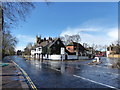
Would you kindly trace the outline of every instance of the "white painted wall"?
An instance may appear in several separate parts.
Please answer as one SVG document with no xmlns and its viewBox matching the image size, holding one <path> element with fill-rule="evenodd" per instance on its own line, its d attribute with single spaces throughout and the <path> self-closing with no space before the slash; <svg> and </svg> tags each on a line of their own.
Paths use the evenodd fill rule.
<svg viewBox="0 0 120 90">
<path fill-rule="evenodd" d="M 31 50 L 31 55 L 34 55 L 35 51 L 36 50 Z"/>
<path fill-rule="evenodd" d="M 110 53 L 110 51 L 106 51 L 106 54 L 107 58 Z"/>
<path fill-rule="evenodd" d="M 80 61 L 82 58 L 82 60 L 86 59 L 90 59 L 86 56 L 79 56 Z"/>
<path fill-rule="evenodd" d="M 44 57 L 43 55 L 43 59 L 58 60 L 61 60 L 61 55 L 48 55 L 48 59 L 47 57 L 47 53 Z M 69 55 L 68 54 L 67 59 L 77 59 L 77 56 L 75 55 Z M 84 59 L 82 60 L 86 59 L 90 59 L 88 57 L 84 56 L 79 56 L 79 59 Z M 65 55 L 62 55 L 63 60 L 65 60 Z"/>
<path fill-rule="evenodd" d="M 75 55 L 68 55 L 67 59 L 77 59 L 77 56 Z"/>
<path fill-rule="evenodd" d="M 47 54 L 45 56 L 43 55 L 43 59 L 50 59 L 50 60 L 61 60 L 61 55 L 48 55 L 48 58 L 47 58 Z M 67 59 L 77 59 L 77 56 L 76 55 L 67 55 Z M 79 56 L 79 59 L 88 59 L 88 57 L 85 56 Z M 62 55 L 63 60 L 65 60 L 65 55 Z M 39 55 L 37 54 L 36 55 L 35 58 L 39 58 Z M 42 58 L 42 55 L 40 54 L 40 58 Z M 32 54 L 32 53 L 31 53 Z M 34 54 L 33 55 L 34 55 Z M 32 55 L 31 55 L 32 56 Z"/>
<path fill-rule="evenodd" d="M 61 60 L 61 55 L 49 55 L 49 59 L 54 60 Z M 62 55 L 62 58 L 65 59 L 65 55 Z"/>
<path fill-rule="evenodd" d="M 41 54 L 42 53 L 42 47 L 37 47 L 37 48 L 35 48 L 35 50 L 31 50 L 31 57 L 33 58 L 34 56 L 35 55 L 35 58 L 39 58 L 39 54 Z M 39 48 L 41 48 L 39 49 Z M 42 57 L 40 56 L 40 57 Z M 36 55 L 35 54 L 36 54 Z"/>
<path fill-rule="evenodd" d="M 45 56 L 43 54 L 43 59 L 49 59 L 47 57 L 47 53 Z"/>
</svg>

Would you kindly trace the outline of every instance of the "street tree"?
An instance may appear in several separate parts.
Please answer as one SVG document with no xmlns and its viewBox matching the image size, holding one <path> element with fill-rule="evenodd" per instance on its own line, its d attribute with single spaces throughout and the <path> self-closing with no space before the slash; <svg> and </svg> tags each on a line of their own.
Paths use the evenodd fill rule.
<svg viewBox="0 0 120 90">
<path fill-rule="evenodd" d="M 6 31 L 3 33 L 3 37 L 2 50 L 2 55 L 3 57 L 7 55 L 14 55 L 15 53 L 15 45 L 17 44 L 17 40 L 16 37 L 12 36 L 10 31 Z"/>
</svg>

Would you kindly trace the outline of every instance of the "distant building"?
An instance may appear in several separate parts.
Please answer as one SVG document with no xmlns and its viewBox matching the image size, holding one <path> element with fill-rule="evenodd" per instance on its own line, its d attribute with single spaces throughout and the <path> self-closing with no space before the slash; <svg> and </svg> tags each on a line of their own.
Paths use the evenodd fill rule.
<svg viewBox="0 0 120 90">
<path fill-rule="evenodd" d="M 99 56 L 98 57 L 102 56 L 102 57 L 106 56 L 106 51 L 95 51 L 95 56 Z"/>
<path fill-rule="evenodd" d="M 116 45 L 109 45 L 111 46 L 107 47 L 107 53 L 106 51 L 107 57 L 111 57 L 111 55 L 120 55 L 120 46 L 118 45 L 114 46 Z"/>
<path fill-rule="evenodd" d="M 22 55 L 22 51 L 21 50 L 17 50 L 17 55 Z"/>
</svg>

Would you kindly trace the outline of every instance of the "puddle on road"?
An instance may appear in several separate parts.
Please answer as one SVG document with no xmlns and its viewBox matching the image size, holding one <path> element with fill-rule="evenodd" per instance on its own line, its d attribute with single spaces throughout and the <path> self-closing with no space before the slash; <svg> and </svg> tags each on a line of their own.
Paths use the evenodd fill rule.
<svg viewBox="0 0 120 90">
<path fill-rule="evenodd" d="M 85 65 L 79 65 L 81 64 L 77 62 L 75 63 L 71 63 L 67 62 L 69 63 L 57 61 L 49 61 L 41 62 L 38 60 L 29 60 L 29 62 L 33 65 L 37 67 L 35 68 L 41 69 L 42 67 L 45 68 L 50 68 L 60 72 L 63 74 L 65 73 L 68 74 L 66 73 L 71 74 L 72 74 L 72 75 L 78 72 L 76 71 L 79 71 L 79 73 L 85 72 L 89 72 L 84 70 L 88 70 L 90 68 L 87 67 L 87 69 Z M 111 59 L 106 58 L 108 59 L 104 58 L 100 61 L 104 62 L 104 63 L 97 65 L 94 66 L 98 66 L 112 68 L 114 67 L 112 65 L 114 64 L 111 64 Z M 93 65 L 89 65 L 87 66 L 92 66 Z M 92 72 L 91 69 L 90 72 Z M 118 73 L 120 73 L 119 70 Z"/>
</svg>

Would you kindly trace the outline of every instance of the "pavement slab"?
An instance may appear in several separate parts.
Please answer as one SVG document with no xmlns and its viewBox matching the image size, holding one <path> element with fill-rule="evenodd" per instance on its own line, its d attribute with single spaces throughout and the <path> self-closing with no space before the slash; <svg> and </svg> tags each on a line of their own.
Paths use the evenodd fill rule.
<svg viewBox="0 0 120 90">
<path fill-rule="evenodd" d="M 22 73 L 19 68 L 14 65 L 13 63 L 9 62 L 8 64 L 10 65 L 2 67 L 2 75 L 0 75 L 1 78 L 2 76 L 2 89 L 8 89 L 12 88 L 16 89 L 20 89 L 27 88 L 25 89 L 29 88 L 25 80 L 25 78 L 24 78 Z"/>
</svg>

